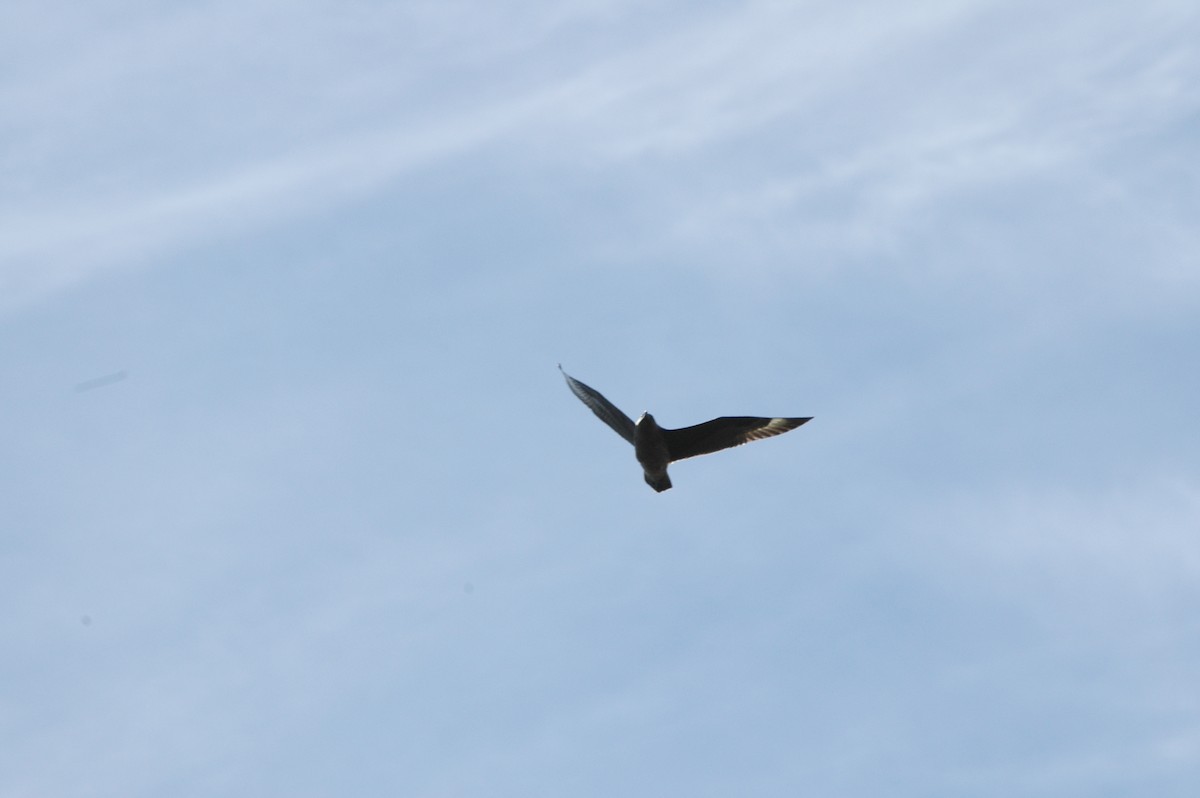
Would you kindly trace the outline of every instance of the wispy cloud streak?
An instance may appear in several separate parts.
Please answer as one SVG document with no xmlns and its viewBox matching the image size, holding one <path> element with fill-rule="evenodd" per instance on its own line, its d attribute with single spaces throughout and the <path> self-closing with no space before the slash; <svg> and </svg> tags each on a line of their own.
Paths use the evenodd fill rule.
<svg viewBox="0 0 1200 798">
<path fill-rule="evenodd" d="M 81 193 L 46 162 L 35 175 L 45 188 L 2 202 L 8 222 L 0 236 L 0 293 L 6 306 L 72 284 L 108 269 L 141 262 L 171 246 L 237 234 L 273 220 L 316 211 L 384 186 L 414 167 L 433 165 L 495 142 L 524 148 L 528 159 L 580 168 L 589 163 L 681 159 L 782 123 L 792 143 L 765 141 L 782 156 L 824 151 L 819 163 L 722 187 L 721 196 L 700 197 L 665 234 L 678 238 L 711 227 L 718 216 L 730 224 L 794 211 L 825 196 L 852 193 L 854 213 L 825 230 L 807 227 L 806 235 L 857 242 L 886 237 L 907 214 L 965 185 L 998 180 L 1087 157 L 1114 137 L 1159 124 L 1159 108 L 1178 108 L 1198 70 L 1195 58 L 1176 45 L 1154 55 L 1109 47 L 1123 29 L 1120 14 L 1102 18 L 1076 46 L 1076 62 L 1068 69 L 1040 39 L 1033 42 L 1029 58 L 1042 66 L 1037 83 L 1011 82 L 1014 54 L 984 47 L 958 67 L 943 43 L 956 36 L 992 36 L 990 25 L 1010 25 L 991 4 L 929 1 L 894 15 L 885 4 L 872 4 L 854 16 L 839 6 L 760 3 L 699 17 L 690 24 L 626 50 L 603 51 L 565 74 L 553 74 L 554 40 L 578 20 L 558 18 L 521 52 L 494 53 L 501 89 L 486 91 L 474 41 L 456 41 L 438 56 L 447 75 L 455 59 L 472 65 L 466 77 L 446 83 L 447 92 L 433 95 L 398 62 L 400 92 L 380 81 L 375 67 L 363 66 L 339 87 L 356 99 L 337 103 L 326 121 L 296 100 L 275 109 L 276 118 L 256 131 L 233 158 L 219 158 L 198 174 L 168 137 L 179 137 L 186 151 L 190 120 L 164 118 L 150 146 L 175 165 L 148 180 L 142 167 L 125 182 L 109 177 Z M 144 33 L 184 47 L 192 18 L 185 16 Z M 236 69 L 205 70 L 205 91 L 238 94 Z M 156 58 L 179 69 L 170 48 L 159 47 L 135 74 L 153 72 Z M 123 108 L 119 60 L 103 89 Z M 124 135 L 96 110 L 94 134 L 103 138 Z M 902 69 L 923 83 L 889 86 L 886 72 Z M 284 133 L 290 116 L 310 130 L 306 141 Z M 1164 32 L 1149 24 L 1140 43 L 1163 46 Z M 71 95 L 70 82 L 92 78 L 67 72 L 53 93 Z M 291 23 L 282 32 L 305 42 L 313 32 Z M 370 105 L 405 109 L 398 114 L 362 113 Z M 839 100 L 848 93 L 859 97 L 851 114 Z M 269 137 L 281 135 L 282 151 L 271 152 Z M 255 17 L 252 31 L 266 27 L 269 17 Z M 594 24 L 595 10 L 585 10 L 582 20 Z M 334 45 L 349 57 L 349 39 Z M 230 110 L 249 113 L 243 101 Z"/>
</svg>

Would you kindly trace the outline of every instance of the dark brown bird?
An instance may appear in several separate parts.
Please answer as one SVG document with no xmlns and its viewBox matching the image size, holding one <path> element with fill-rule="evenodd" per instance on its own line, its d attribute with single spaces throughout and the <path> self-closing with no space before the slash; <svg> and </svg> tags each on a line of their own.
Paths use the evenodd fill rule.
<svg viewBox="0 0 1200 798">
<path fill-rule="evenodd" d="M 775 436 L 799 427 L 813 418 L 720 417 L 694 426 L 677 429 L 661 428 L 650 413 L 643 413 L 636 423 L 594 389 L 568 375 L 559 365 L 571 391 L 604 422 L 635 447 L 635 454 L 644 471 L 645 481 L 658 492 L 670 489 L 672 485 L 666 469 L 671 462 L 711 453 L 753 441 Z"/>
</svg>

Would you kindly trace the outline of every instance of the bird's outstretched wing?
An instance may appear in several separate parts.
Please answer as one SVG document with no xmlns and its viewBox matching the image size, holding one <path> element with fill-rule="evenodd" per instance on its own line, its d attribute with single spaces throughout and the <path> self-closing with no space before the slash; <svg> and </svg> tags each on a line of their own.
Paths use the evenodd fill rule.
<svg viewBox="0 0 1200 798">
<path fill-rule="evenodd" d="M 795 418 L 721 417 L 704 423 L 686 428 L 662 430 L 672 462 L 713 452 L 785 433 L 809 421 L 811 417 Z"/>
<path fill-rule="evenodd" d="M 560 363 L 559 368 L 566 380 L 570 390 L 604 422 L 631 444 L 634 444 L 635 423 L 597 391 L 573 378 L 564 371 Z"/>
</svg>

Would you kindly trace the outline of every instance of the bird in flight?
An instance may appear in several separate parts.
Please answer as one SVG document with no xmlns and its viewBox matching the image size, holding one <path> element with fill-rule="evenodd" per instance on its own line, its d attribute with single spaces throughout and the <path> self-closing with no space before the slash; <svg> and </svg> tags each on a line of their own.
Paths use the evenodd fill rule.
<svg viewBox="0 0 1200 798">
<path fill-rule="evenodd" d="M 812 418 L 720 417 L 697 425 L 678 429 L 668 429 L 659 427 L 651 413 L 643 413 L 636 423 L 594 389 L 567 374 L 559 365 L 571 391 L 604 422 L 634 447 L 636 456 L 644 471 L 645 481 L 659 493 L 673 487 L 666 469 L 671 462 L 711 453 L 753 441 L 780 435 L 805 423 Z"/>
</svg>

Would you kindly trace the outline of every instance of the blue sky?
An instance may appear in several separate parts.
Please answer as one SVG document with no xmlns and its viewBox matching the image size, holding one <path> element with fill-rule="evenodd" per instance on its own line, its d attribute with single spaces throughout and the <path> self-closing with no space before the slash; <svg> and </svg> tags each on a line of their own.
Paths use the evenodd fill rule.
<svg viewBox="0 0 1200 798">
<path fill-rule="evenodd" d="M 1086 2 L 517 2 L 8 2 L 0 8 L 0 481 L 0 641 L 0 796 L 404 795 L 409 796 L 1190 796 L 1200 781 L 1200 373 L 1200 9 L 1185 0 Z M 816 416 L 788 436 L 674 466 L 674 489 L 658 496 L 643 483 L 631 450 L 567 391 L 556 363 L 624 408 L 679 427 L 724 414 Z"/>
</svg>

